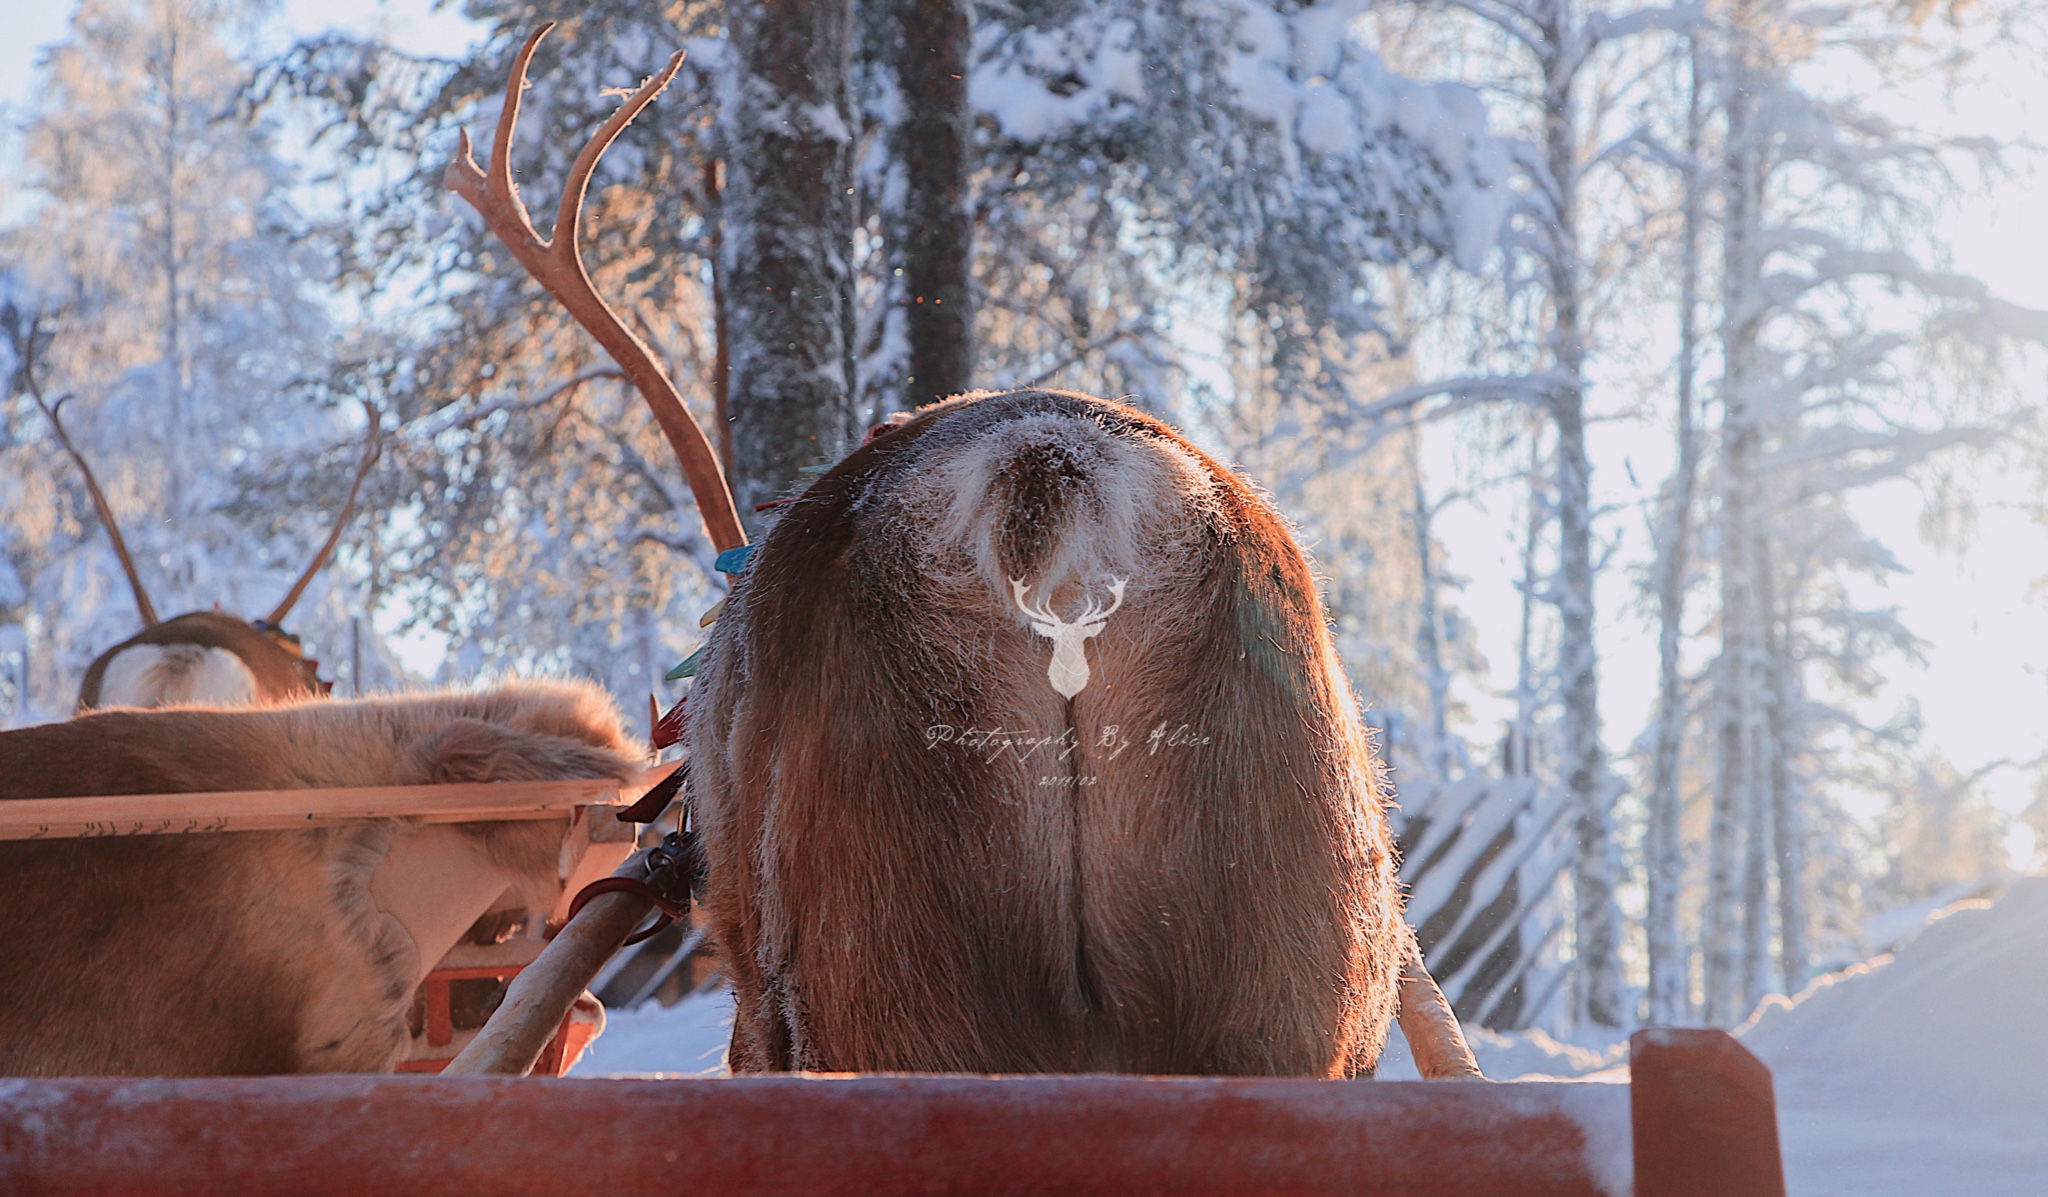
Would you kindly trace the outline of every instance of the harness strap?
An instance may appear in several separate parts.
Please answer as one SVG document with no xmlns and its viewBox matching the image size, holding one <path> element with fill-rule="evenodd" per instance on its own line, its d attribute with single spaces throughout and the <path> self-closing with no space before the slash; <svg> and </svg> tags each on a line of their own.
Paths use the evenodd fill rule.
<svg viewBox="0 0 2048 1197">
<path fill-rule="evenodd" d="M 679 770 L 659 782 L 631 806 L 617 812 L 614 817 L 619 822 L 647 824 L 657 819 L 683 786 L 683 770 Z"/>
<path fill-rule="evenodd" d="M 701 890 L 702 850 L 694 829 L 685 828 L 668 834 L 660 844 L 648 850 L 641 862 L 647 874 L 644 878 L 620 875 L 599 879 L 582 888 L 571 902 L 565 923 L 572 921 L 587 902 L 605 892 L 624 892 L 639 896 L 653 905 L 658 913 L 654 923 L 631 934 L 621 946 L 629 946 L 644 941 L 675 922 L 688 920 L 693 896 Z"/>
<path fill-rule="evenodd" d="M 646 882 L 633 878 L 616 876 L 597 880 L 584 887 L 572 902 L 567 918 L 572 919 L 589 900 L 606 892 L 628 892 L 643 897 L 656 907 L 657 914 L 654 922 L 630 935 L 620 946 L 631 946 L 650 938 L 687 915 L 687 905 L 679 908 Z"/>
</svg>

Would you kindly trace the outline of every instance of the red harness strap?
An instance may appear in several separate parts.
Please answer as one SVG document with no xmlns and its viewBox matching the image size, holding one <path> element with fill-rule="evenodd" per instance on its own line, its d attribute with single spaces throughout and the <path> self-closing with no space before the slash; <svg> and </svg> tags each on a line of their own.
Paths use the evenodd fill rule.
<svg viewBox="0 0 2048 1197">
<path fill-rule="evenodd" d="M 600 879 L 584 887 L 571 902 L 566 921 L 571 920 L 590 899 L 607 892 L 627 892 L 643 897 L 657 908 L 657 918 L 653 923 L 629 936 L 621 946 L 631 946 L 652 937 L 672 923 L 688 917 L 688 902 L 679 904 L 666 897 L 662 892 L 646 882 L 635 878 L 614 876 Z"/>
<path fill-rule="evenodd" d="M 661 843 L 648 849 L 640 862 L 646 876 L 617 875 L 592 882 L 575 895 L 567 914 L 570 921 L 589 900 L 604 892 L 632 893 L 648 901 L 659 912 L 655 922 L 626 939 L 624 946 L 642 942 L 674 922 L 688 920 L 692 898 L 701 889 L 702 849 L 693 829 L 679 819 L 678 829 L 666 835 Z"/>
</svg>

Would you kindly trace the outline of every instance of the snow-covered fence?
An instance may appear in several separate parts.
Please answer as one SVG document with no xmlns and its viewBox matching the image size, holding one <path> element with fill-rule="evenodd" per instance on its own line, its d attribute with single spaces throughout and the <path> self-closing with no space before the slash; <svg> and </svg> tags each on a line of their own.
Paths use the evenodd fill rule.
<svg viewBox="0 0 2048 1197">
<path fill-rule="evenodd" d="M 1563 833 L 1570 796 L 1525 777 L 1474 776 L 1443 784 L 1419 784 L 1404 788 L 1398 833 L 1403 853 L 1402 880 L 1409 893 L 1409 914 L 1431 969 L 1463 1021 L 1503 1029 L 1524 1025 L 1542 1012 L 1562 978 L 1562 970 L 1541 963 L 1563 928 L 1563 918 L 1549 899 L 1571 859 L 1571 845 Z"/>
</svg>

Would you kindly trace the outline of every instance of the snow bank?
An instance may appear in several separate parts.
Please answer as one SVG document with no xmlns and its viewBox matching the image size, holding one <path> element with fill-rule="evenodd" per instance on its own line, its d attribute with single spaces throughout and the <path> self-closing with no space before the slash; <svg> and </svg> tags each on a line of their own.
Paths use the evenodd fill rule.
<svg viewBox="0 0 2048 1197">
<path fill-rule="evenodd" d="M 1946 910 L 1894 954 L 1817 982 L 1795 1001 L 1769 1000 L 1738 1034 L 1774 1071 L 1791 1194 L 1795 1197 L 1875 1197 L 1968 1194 L 1977 1197 L 2048 1194 L 2048 876 L 2017 882 L 1997 905 L 1970 901 Z"/>
<path fill-rule="evenodd" d="M 605 1031 L 571 1072 L 576 1076 L 722 1075 L 732 1016 L 730 991 L 690 997 L 671 1009 L 650 1005 L 634 1011 L 609 1011 Z M 1618 1041 L 1601 1049 L 1559 1042 L 1541 1031 L 1504 1035 L 1474 1028 L 1466 1033 L 1485 1073 L 1493 1080 L 1581 1078 L 1610 1069 L 1625 1061 L 1625 1041 Z M 1418 1079 L 1406 1045 L 1397 1028 L 1392 1031 L 1377 1074 L 1384 1079 Z"/>
<path fill-rule="evenodd" d="M 1485 1076 L 1496 1081 L 1522 1080 L 1593 1079 L 1626 1081 L 1625 1073 L 1608 1073 L 1626 1062 L 1626 1038 L 1610 1036 L 1611 1043 L 1588 1045 L 1560 1042 L 1541 1030 L 1503 1034 L 1476 1027 L 1465 1027 L 1466 1037 Z M 1419 1080 L 1408 1047 L 1397 1026 L 1392 1029 L 1375 1075 L 1382 1080 Z"/>
<path fill-rule="evenodd" d="M 2048 1192 L 2048 876 L 2018 881 L 1997 904 L 1967 900 L 1933 913 L 1915 934 L 1887 924 L 1885 935 L 1903 942 L 1896 952 L 1822 979 L 1795 1000 L 1770 998 L 1737 1034 L 1774 1072 L 1790 1197 L 2041 1197 Z M 1494 1080 L 1561 1078 L 1626 1080 L 1624 1044 L 1564 1044 L 1539 1031 L 1502 1035 L 1468 1027 L 1467 1035 L 1484 1072 Z M 1384 1079 L 1415 1079 L 1405 1045 L 1394 1033 L 1378 1073 Z"/>
</svg>

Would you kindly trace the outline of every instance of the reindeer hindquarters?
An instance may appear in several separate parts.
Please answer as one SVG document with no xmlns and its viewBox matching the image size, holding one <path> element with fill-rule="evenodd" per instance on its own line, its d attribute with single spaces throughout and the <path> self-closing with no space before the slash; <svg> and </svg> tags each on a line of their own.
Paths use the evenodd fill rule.
<svg viewBox="0 0 2048 1197">
<path fill-rule="evenodd" d="M 1141 609 L 1102 636 L 1095 685 L 1074 704 L 1079 739 L 1096 747 L 1087 766 L 1094 777 L 1081 835 L 1089 967 L 1100 989 L 1099 1015 L 1114 1029 L 1118 1070 L 1155 1073 L 1349 1075 L 1370 1067 L 1386 1032 L 1399 957 L 1389 912 L 1399 909 L 1361 740 L 1335 742 L 1311 729 L 1345 727 L 1347 718 L 1326 659 L 1305 567 L 1291 554 L 1279 566 L 1300 585 L 1276 592 L 1272 565 L 1247 548 L 1224 554 L 1203 594 L 1219 608 L 1192 619 Z M 1256 569 L 1258 586 L 1247 586 L 1236 574 Z"/>
<path fill-rule="evenodd" d="M 1092 1071 L 1352 1075 L 1371 1069 L 1394 1009 L 1400 905 L 1369 752 L 1331 649 L 1309 569 L 1278 516 L 1225 468 L 1143 414 L 1084 396 L 1032 392 L 956 399 L 935 407 L 835 466 L 777 521 L 710 636 L 709 666 L 692 698 L 692 789 L 710 860 L 709 911 L 737 988 L 734 1070 Z M 1010 736 L 1029 756 L 959 743 L 960 733 Z M 1110 729 L 1138 741 L 1116 755 Z"/>
<path fill-rule="evenodd" d="M 712 700 L 692 717 L 726 733 L 697 741 L 692 779 L 709 851 L 713 929 L 726 952 L 738 1002 L 730 1064 L 737 1071 L 795 1068 L 877 1071 L 1074 1071 L 1091 1062 L 1073 938 L 1071 794 L 1038 781 L 1058 769 L 1059 702 L 1013 630 L 970 635 L 921 623 L 931 617 L 859 603 L 862 580 L 843 579 L 838 602 L 815 606 L 805 621 L 780 617 L 785 596 L 765 589 L 743 615 L 756 639 L 730 647 L 779 664 L 736 685 L 739 662 L 715 660 L 699 694 Z M 841 647 L 880 644 L 881 670 L 846 670 Z M 991 675 L 1031 679 L 1030 687 L 1012 687 L 986 685 Z M 996 740 L 962 741 L 992 728 L 1003 732 Z"/>
</svg>

